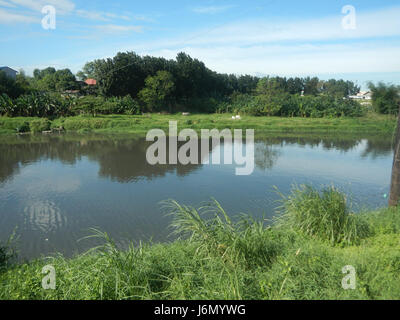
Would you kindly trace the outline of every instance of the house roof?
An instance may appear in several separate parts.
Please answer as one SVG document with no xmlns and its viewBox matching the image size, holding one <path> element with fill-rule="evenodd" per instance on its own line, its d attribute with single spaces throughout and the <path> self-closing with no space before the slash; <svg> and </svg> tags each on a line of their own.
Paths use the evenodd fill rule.
<svg viewBox="0 0 400 320">
<path fill-rule="evenodd" d="M 2 66 L 1 68 L 0 66 L 0 70 L 2 70 L 9 69 L 7 70 L 12 71 L 16 73 L 17 73 L 19 72 L 7 66 Z"/>
<path fill-rule="evenodd" d="M 84 81 L 87 85 L 96 85 L 97 83 L 98 82 L 94 79 L 89 78 Z"/>
<path fill-rule="evenodd" d="M 369 91 L 361 91 L 356 95 L 360 96 L 364 96 L 369 95 L 372 93 Z"/>
</svg>

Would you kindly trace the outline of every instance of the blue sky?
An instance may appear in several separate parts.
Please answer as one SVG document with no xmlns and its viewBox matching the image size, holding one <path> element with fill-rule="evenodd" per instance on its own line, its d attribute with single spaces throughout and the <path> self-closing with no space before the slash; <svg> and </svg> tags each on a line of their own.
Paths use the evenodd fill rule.
<svg viewBox="0 0 400 320">
<path fill-rule="evenodd" d="M 121 0 L 110 1 L 78 0 L 0 0 L 0 65 L 7 65 L 17 69 L 23 68 L 29 75 L 34 68 L 43 68 L 50 65 L 59 68 L 67 67 L 76 72 L 81 69 L 85 62 L 98 58 L 112 57 L 119 51 L 135 51 L 139 53 L 174 58 L 177 52 L 183 51 L 203 61 L 212 69 L 221 72 L 241 74 L 294 76 L 317 75 L 324 79 L 334 77 L 355 80 L 362 86 L 368 80 L 376 81 L 380 80 L 400 84 L 400 0 L 329 1 L 265 0 L 244 1 L 240 0 L 171 0 L 143 1 Z M 56 9 L 56 30 L 43 30 L 41 23 L 44 16 L 41 12 L 44 5 L 53 5 Z M 355 29 L 344 29 L 342 25 L 343 14 L 341 9 L 346 5 L 352 5 L 356 11 Z"/>
</svg>

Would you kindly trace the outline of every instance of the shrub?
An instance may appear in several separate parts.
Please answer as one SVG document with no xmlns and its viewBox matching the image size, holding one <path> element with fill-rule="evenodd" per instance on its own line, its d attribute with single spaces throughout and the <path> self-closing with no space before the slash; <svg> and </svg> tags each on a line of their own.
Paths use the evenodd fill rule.
<svg viewBox="0 0 400 320">
<path fill-rule="evenodd" d="M 343 117 L 341 116 L 357 117 L 362 116 L 364 112 L 359 103 L 355 101 L 328 95 L 324 95 L 314 96 L 310 95 L 302 96 L 283 92 L 271 94 L 261 94 L 254 96 L 246 94 L 234 94 L 231 98 L 231 104 L 222 107 L 229 112 L 242 113 L 255 116 L 277 116 L 294 117 L 292 116 L 319 118 L 324 117 Z"/>
<path fill-rule="evenodd" d="M 88 114 L 94 116 L 98 114 L 108 115 L 109 114 L 129 114 L 131 115 L 140 114 L 141 109 L 137 101 L 133 99 L 129 95 L 124 97 L 115 97 L 106 99 L 102 97 L 90 96 L 83 97 L 77 100 L 77 102 L 73 109 L 75 114 Z"/>
<path fill-rule="evenodd" d="M 141 108 L 136 100 L 135 100 L 129 95 L 126 96 L 121 98 L 115 98 L 116 108 L 113 113 L 122 114 L 136 115 L 141 113 Z"/>
<path fill-rule="evenodd" d="M 352 244 L 365 237 L 369 234 L 367 224 L 359 217 L 349 212 L 347 205 L 347 200 L 345 195 L 333 187 L 324 188 L 321 192 L 316 190 L 310 186 L 301 185 L 303 186 L 293 189 L 291 194 L 287 197 L 282 195 L 283 207 L 283 214 L 278 220 L 279 224 L 313 237 L 328 241 L 332 244 Z"/>
<path fill-rule="evenodd" d="M 20 96 L 16 99 L 13 100 L 4 94 L 0 98 L 0 115 L 4 115 L 12 117 L 22 116 L 31 117 L 48 117 L 65 116 L 70 115 L 70 107 L 73 103 L 71 99 L 66 99 L 56 94 L 48 94 L 36 92 Z"/>
<path fill-rule="evenodd" d="M 23 122 L 23 123 L 16 127 L 16 132 L 18 133 L 22 133 L 29 132 L 30 130 L 30 126 L 28 122 Z"/>
<path fill-rule="evenodd" d="M 51 124 L 51 122 L 47 119 L 39 119 L 31 121 L 29 125 L 30 129 L 31 132 L 36 133 L 50 130 Z"/>
<path fill-rule="evenodd" d="M 7 94 L 4 93 L 0 95 L 0 115 L 12 116 L 15 112 L 15 107 L 13 101 Z"/>
<path fill-rule="evenodd" d="M 176 235 L 187 237 L 198 246 L 198 252 L 210 257 L 221 256 L 227 261 L 236 261 L 240 258 L 240 263 L 248 267 L 261 266 L 265 266 L 271 264 L 275 258 L 286 246 L 292 235 L 288 232 L 283 233 L 278 230 L 274 230 L 265 226 L 264 222 L 258 222 L 247 216 L 243 216 L 234 223 L 218 202 L 214 201 L 211 205 L 203 207 L 198 210 L 192 207 L 181 205 L 174 201 L 167 201 L 166 207 L 173 218 L 172 227 Z"/>
</svg>

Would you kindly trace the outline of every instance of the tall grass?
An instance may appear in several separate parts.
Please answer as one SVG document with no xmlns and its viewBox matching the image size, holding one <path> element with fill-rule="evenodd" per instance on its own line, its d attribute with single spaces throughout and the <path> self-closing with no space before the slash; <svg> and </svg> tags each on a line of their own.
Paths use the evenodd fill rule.
<svg viewBox="0 0 400 320">
<path fill-rule="evenodd" d="M 200 251 L 207 256 L 220 256 L 226 261 L 233 263 L 239 262 L 244 266 L 249 267 L 253 267 L 257 265 L 266 265 L 270 264 L 282 248 L 283 249 L 286 242 L 290 241 L 290 232 L 281 233 L 265 225 L 263 221 L 256 221 L 250 217 L 243 215 L 238 217 L 237 221 L 233 222 L 221 205 L 215 199 L 210 205 L 199 208 L 198 210 L 192 207 L 182 205 L 172 200 L 164 204 L 174 218 L 171 224 L 175 235 L 186 237 L 191 242 L 196 244 L 198 252 Z"/>
<path fill-rule="evenodd" d="M 16 233 L 16 230 L 14 230 L 7 240 L 7 241 L 3 243 L 3 242 L 0 241 L 0 272 L 4 271 L 5 270 L 10 267 L 16 258 L 17 256 L 17 251 L 16 247 L 17 245 L 18 237 Z"/>
<path fill-rule="evenodd" d="M 355 244 L 361 239 L 366 237 L 369 233 L 368 225 L 359 217 L 349 211 L 346 195 L 334 187 L 325 187 L 321 192 L 310 186 L 302 185 L 302 186 L 293 188 L 291 194 L 287 196 L 282 195 L 282 204 L 281 208 L 283 215 L 278 219 L 280 224 L 301 232 L 307 235 L 328 241 L 333 244 Z"/>
<path fill-rule="evenodd" d="M 0 299 L 210 299 L 400 299 L 400 228 L 400 209 L 383 210 L 379 212 L 361 214 L 359 218 L 349 213 L 344 196 L 337 189 L 330 188 L 319 192 L 309 187 L 293 189 L 292 194 L 283 200 L 286 210 L 275 225 L 269 226 L 244 216 L 232 220 L 217 201 L 198 209 L 171 201 L 165 202 L 164 206 L 172 217 L 171 227 L 177 239 L 170 243 L 130 245 L 126 250 L 120 250 L 115 242 L 104 232 L 94 229 L 84 241 L 103 241 L 87 253 L 68 260 L 60 255 L 50 258 L 36 260 L 29 263 L 11 266 L 0 274 Z M 56 271 L 56 290 L 45 290 L 41 289 L 42 266 L 52 264 Z M 357 274 L 357 285 L 355 290 L 343 290 L 341 283 L 343 277 L 342 268 L 347 265 L 355 266 Z M 360 232 L 359 223 L 367 225 L 369 232 Z M 337 243 L 348 244 L 339 247 Z M 332 230 L 333 226 L 340 231 Z"/>
<path fill-rule="evenodd" d="M 369 115 L 359 118 L 301 118 L 259 117 L 243 115 L 241 120 L 233 121 L 230 114 L 196 114 L 185 116 L 178 114 L 165 115 L 157 114 L 148 114 L 146 115 L 100 115 L 96 117 L 84 116 L 63 117 L 49 120 L 51 129 L 62 127 L 67 131 L 91 130 L 96 132 L 123 133 L 145 133 L 152 128 L 159 128 L 168 131 L 169 121 L 178 121 L 179 128 L 191 128 L 198 131 L 202 129 L 254 129 L 260 133 L 272 132 L 289 133 L 341 133 L 388 134 L 392 134 L 396 125 L 396 118 L 388 115 Z M 34 129 L 35 125 L 30 126 L 32 122 L 41 119 L 22 117 L 14 118 L 0 117 L 0 129 L 10 133 L 16 132 L 16 128 L 26 124 L 28 131 Z M 47 120 L 42 124 L 47 126 Z"/>
</svg>

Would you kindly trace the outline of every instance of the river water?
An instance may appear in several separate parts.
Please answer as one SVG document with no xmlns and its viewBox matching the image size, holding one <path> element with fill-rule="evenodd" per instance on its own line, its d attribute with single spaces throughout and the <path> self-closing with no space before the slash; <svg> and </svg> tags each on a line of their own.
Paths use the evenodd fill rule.
<svg viewBox="0 0 400 320">
<path fill-rule="evenodd" d="M 235 165 L 150 165 L 146 160 L 146 150 L 150 144 L 142 138 L 128 135 L 68 134 L 56 136 L 41 136 L 1 137 L 0 142 L 0 240 L 5 240 L 15 228 L 20 236 L 19 242 L 20 256 L 28 259 L 59 252 L 67 256 L 83 251 L 93 245 L 89 240 L 77 241 L 90 233 L 89 228 L 95 227 L 107 232 L 120 243 L 128 241 L 168 241 L 171 230 L 167 227 L 170 221 L 162 209 L 160 202 L 167 199 L 174 199 L 181 203 L 200 207 L 215 197 L 232 217 L 244 212 L 258 218 L 270 218 L 275 215 L 275 209 L 278 205 L 279 195 L 274 191 L 274 187 L 284 194 L 288 193 L 293 184 L 311 184 L 317 187 L 333 184 L 348 193 L 353 211 L 382 207 L 387 204 L 393 153 L 390 137 L 372 136 L 324 136 L 312 135 L 298 136 L 272 135 L 256 139 L 254 147 L 255 153 L 255 168 L 253 174 L 246 176 L 235 176 Z"/>
</svg>

